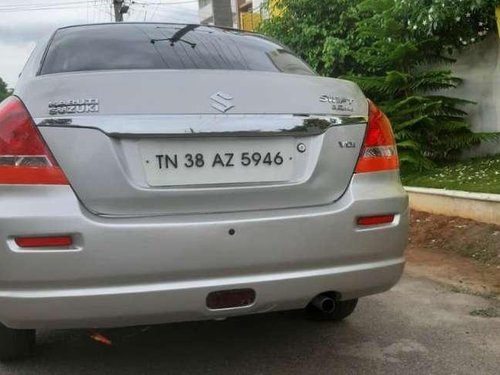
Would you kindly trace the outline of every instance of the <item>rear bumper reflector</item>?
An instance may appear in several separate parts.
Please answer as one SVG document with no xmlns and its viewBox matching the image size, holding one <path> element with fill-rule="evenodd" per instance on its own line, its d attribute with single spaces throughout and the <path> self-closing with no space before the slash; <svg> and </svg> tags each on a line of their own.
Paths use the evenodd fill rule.
<svg viewBox="0 0 500 375">
<path fill-rule="evenodd" d="M 357 218 L 357 224 L 360 226 L 366 226 L 377 225 L 391 223 L 395 220 L 394 219 L 395 215 L 380 215 L 376 216 L 372 216 L 362 217 Z"/>
<path fill-rule="evenodd" d="M 73 245 L 73 241 L 71 236 L 52 236 L 50 237 L 18 237 L 14 239 L 15 243 L 22 248 L 41 248 L 48 247 L 52 248 L 59 247 L 69 247 Z"/>
<path fill-rule="evenodd" d="M 221 309 L 241 307 L 252 305 L 255 300 L 256 296 L 255 290 L 251 289 L 235 289 L 233 290 L 229 290 L 213 292 L 208 295 L 206 301 L 207 307 L 211 309 Z"/>
</svg>

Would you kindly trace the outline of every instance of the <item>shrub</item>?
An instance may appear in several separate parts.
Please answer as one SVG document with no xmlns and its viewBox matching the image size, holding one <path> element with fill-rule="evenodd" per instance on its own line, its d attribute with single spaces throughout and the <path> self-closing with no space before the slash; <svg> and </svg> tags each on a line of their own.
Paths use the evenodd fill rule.
<svg viewBox="0 0 500 375">
<path fill-rule="evenodd" d="M 497 0 L 371 0 L 327 0 L 319 1 L 297 0 L 276 0 L 275 4 L 282 9 L 281 15 L 263 22 L 260 31 L 279 39 L 298 52 L 323 76 L 343 77 L 356 81 L 369 97 L 378 103 L 387 114 L 393 123 L 402 165 L 421 169 L 432 166 L 434 162 L 452 157 L 461 151 L 483 141 L 498 138 L 497 134 L 472 132 L 462 105 L 471 103 L 464 100 L 435 94 L 439 90 L 454 88 L 461 83 L 461 79 L 453 76 L 449 70 L 434 68 L 437 63 L 453 63 L 452 54 L 483 39 L 491 32 L 496 32 L 494 10 Z"/>
</svg>

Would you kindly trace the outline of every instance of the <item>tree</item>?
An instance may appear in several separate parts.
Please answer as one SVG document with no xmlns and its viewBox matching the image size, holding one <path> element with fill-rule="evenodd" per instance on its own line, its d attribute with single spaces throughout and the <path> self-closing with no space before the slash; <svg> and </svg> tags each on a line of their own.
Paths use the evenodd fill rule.
<svg viewBox="0 0 500 375">
<path fill-rule="evenodd" d="M 438 90 L 454 88 L 461 83 L 460 79 L 453 76 L 449 70 L 435 68 L 435 63 L 453 63 L 452 54 L 482 39 L 489 33 L 495 31 L 494 7 L 498 0 L 371 0 L 326 0 L 319 2 L 303 0 L 277 0 L 282 9 L 282 16 L 270 19 L 262 24 L 261 31 L 281 40 L 300 53 L 321 75 L 346 77 L 357 82 L 370 98 L 379 104 L 392 121 L 403 166 L 430 167 L 434 162 L 449 158 L 466 148 L 485 140 L 496 138 L 496 134 L 473 133 L 470 129 L 463 106 L 469 102 L 456 98 L 433 94 Z"/>
<path fill-rule="evenodd" d="M 320 74 L 335 77 L 351 71 L 358 71 L 362 68 L 358 66 L 353 54 L 357 40 L 352 32 L 356 27 L 356 23 L 360 20 L 356 6 L 361 0 L 324 0 L 320 1 L 300 0 L 274 0 L 273 5 L 281 9 L 281 15 L 267 20 L 261 23 L 259 31 L 276 38 L 296 51 Z"/>
<path fill-rule="evenodd" d="M 11 94 L 11 89 L 10 91 L 7 87 L 7 84 L 2 80 L 4 79 L 0 78 L 0 102 Z"/>
<path fill-rule="evenodd" d="M 357 60 L 366 68 L 370 76 L 353 73 L 348 74 L 372 97 L 379 102 L 392 121 L 402 162 L 422 168 L 432 166 L 432 161 L 440 161 L 455 156 L 462 150 L 486 140 L 497 138 L 495 134 L 471 132 L 463 105 L 470 103 L 457 98 L 431 94 L 438 90 L 454 88 L 461 83 L 461 79 L 452 76 L 451 71 L 428 67 L 434 63 L 452 63 L 451 54 L 484 37 L 494 26 L 494 3 L 489 0 L 464 0 L 460 2 L 445 0 L 365 0 L 358 5 L 361 19 L 357 24 L 356 35 L 363 43 L 355 52 Z"/>
</svg>

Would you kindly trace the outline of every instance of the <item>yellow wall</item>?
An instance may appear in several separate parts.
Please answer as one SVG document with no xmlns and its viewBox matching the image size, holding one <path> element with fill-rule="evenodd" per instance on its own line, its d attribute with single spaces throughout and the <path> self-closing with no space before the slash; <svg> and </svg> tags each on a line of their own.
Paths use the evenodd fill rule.
<svg viewBox="0 0 500 375">
<path fill-rule="evenodd" d="M 268 5 L 269 13 L 270 17 L 276 17 L 281 16 L 282 12 L 283 14 L 283 10 L 282 8 L 277 6 L 277 1 L 275 0 L 268 0 Z"/>
<path fill-rule="evenodd" d="M 497 26 L 497 28 L 500 36 L 500 6 L 497 6 L 496 11 Z"/>
<path fill-rule="evenodd" d="M 258 26 L 262 21 L 262 15 L 257 12 L 240 12 L 240 29 L 250 31 L 255 31 Z M 266 5 L 268 11 L 269 17 L 277 17 L 281 16 L 283 12 L 283 8 L 279 7 L 277 4 L 278 0 L 268 0 Z"/>
<path fill-rule="evenodd" d="M 261 14 L 257 13 L 247 12 L 243 12 L 241 13 L 240 14 L 240 27 L 242 30 L 253 31 L 256 29 L 262 20 Z"/>
</svg>

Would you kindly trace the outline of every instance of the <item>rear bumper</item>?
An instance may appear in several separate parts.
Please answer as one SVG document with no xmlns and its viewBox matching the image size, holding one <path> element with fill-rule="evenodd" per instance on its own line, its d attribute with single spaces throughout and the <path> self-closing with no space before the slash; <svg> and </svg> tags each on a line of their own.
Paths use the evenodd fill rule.
<svg viewBox="0 0 500 375">
<path fill-rule="evenodd" d="M 13 292 L 8 294 L 4 292 L 0 300 L 2 321 L 8 326 L 19 328 L 49 328 L 110 327 L 220 318 L 246 314 L 302 308 L 306 306 L 314 296 L 322 292 L 332 290 L 341 290 L 345 297 L 355 297 L 382 292 L 393 286 L 399 279 L 403 269 L 403 258 L 394 260 L 362 264 L 354 266 L 337 267 L 285 273 L 168 283 L 81 289 Z M 256 291 L 257 299 L 252 306 L 220 310 L 209 310 L 205 304 L 206 297 L 211 291 L 252 287 Z"/>
<path fill-rule="evenodd" d="M 302 308 L 317 294 L 326 291 L 335 291 L 344 299 L 355 298 L 387 290 L 397 282 L 402 273 L 408 228 L 408 200 L 395 173 L 381 173 L 355 176 L 348 190 L 340 200 L 330 205 L 320 207 L 225 214 L 183 215 L 148 218 L 112 219 L 93 216 L 82 208 L 69 187 L 20 186 L 16 187 L 0 186 L 0 194 L 7 198 L 0 201 L 0 322 L 14 328 L 67 328 L 117 326 L 217 318 L 243 314 Z M 18 235 L 41 235 L 73 233 L 78 242 L 78 248 L 71 251 L 44 250 L 22 251 L 12 246 L 12 237 Z M 257 296 L 254 304 L 247 307 L 214 311 L 207 308 L 204 300 L 211 291 L 253 287 Z M 394 223 L 366 229 L 356 227 L 355 217 L 386 213 L 397 214 Z M 235 229 L 235 235 L 229 235 L 229 229 Z"/>
</svg>

